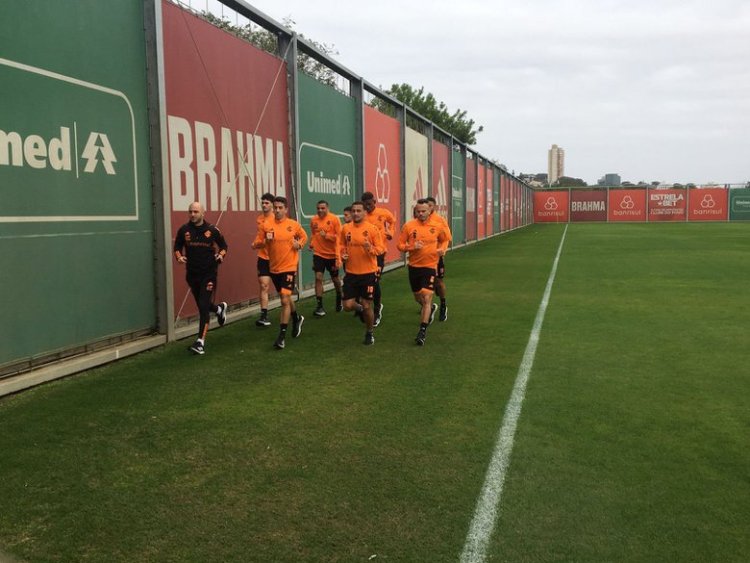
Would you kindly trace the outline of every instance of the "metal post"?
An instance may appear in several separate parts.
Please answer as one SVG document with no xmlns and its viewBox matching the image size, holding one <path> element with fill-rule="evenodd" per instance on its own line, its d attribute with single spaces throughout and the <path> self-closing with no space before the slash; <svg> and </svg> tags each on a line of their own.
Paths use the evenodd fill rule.
<svg viewBox="0 0 750 563">
<path fill-rule="evenodd" d="M 168 341 L 175 340 L 174 314 L 173 263 L 172 247 L 170 182 L 168 171 L 167 121 L 166 110 L 163 40 L 162 27 L 162 4 L 160 0 L 144 0 L 144 24 L 146 43 L 147 91 L 149 122 L 152 196 L 154 215 L 154 242 L 156 317 L 158 333 L 166 335 Z"/>
</svg>

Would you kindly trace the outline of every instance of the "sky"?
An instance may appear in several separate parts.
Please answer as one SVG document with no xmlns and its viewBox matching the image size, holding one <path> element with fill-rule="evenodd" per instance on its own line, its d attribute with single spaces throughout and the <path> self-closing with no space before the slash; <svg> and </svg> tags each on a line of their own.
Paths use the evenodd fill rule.
<svg viewBox="0 0 750 563">
<path fill-rule="evenodd" d="M 547 172 L 547 151 L 553 143 L 565 149 L 565 175 L 584 179 L 592 185 L 606 173 L 616 173 L 629 182 L 740 183 L 750 181 L 750 3 L 746 0 L 516 0 L 406 1 L 252 0 L 248 3 L 279 22 L 288 16 L 295 22 L 295 31 L 338 50 L 337 61 L 372 84 L 383 87 L 404 82 L 431 93 L 452 111 L 460 109 L 485 128 L 473 149 L 517 173 Z"/>
</svg>

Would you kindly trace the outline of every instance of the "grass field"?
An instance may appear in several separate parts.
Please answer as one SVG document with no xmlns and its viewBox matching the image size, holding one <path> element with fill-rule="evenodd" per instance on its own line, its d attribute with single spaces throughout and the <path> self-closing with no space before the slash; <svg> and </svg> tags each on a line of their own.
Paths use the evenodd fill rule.
<svg viewBox="0 0 750 563">
<path fill-rule="evenodd" d="M 185 341 L 0 400 L 0 551 L 25 561 L 458 561 L 504 413 L 565 226 L 535 226 L 452 252 L 447 258 L 450 320 L 432 325 L 425 348 L 413 345 L 419 317 L 403 269 L 385 275 L 384 319 L 372 348 L 362 346 L 362 325 L 349 315 L 331 313 L 323 319 L 312 318 L 312 301 L 299 304 L 307 318 L 302 336 L 280 353 L 272 349 L 276 328 L 263 330 L 244 320 L 210 332 L 206 357 L 189 356 Z M 569 226 L 524 401 L 488 561 L 747 561 L 750 550 L 750 323 L 750 224 L 596 225 Z"/>
</svg>

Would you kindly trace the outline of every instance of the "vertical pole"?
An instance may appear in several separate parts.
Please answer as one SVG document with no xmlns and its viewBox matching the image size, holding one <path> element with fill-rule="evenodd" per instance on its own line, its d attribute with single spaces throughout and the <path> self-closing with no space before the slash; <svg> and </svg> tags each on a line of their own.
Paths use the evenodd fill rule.
<svg viewBox="0 0 750 563">
<path fill-rule="evenodd" d="M 433 169 L 433 153 L 434 131 L 434 123 L 429 121 L 428 130 L 428 170 L 425 172 L 429 179 L 427 182 L 426 196 L 435 196 L 433 182 L 434 182 Z"/>
<path fill-rule="evenodd" d="M 370 189 L 365 185 L 364 174 L 365 135 L 364 126 L 364 88 L 362 78 L 354 78 L 350 77 L 350 94 L 355 101 L 357 108 L 355 115 L 355 134 L 357 141 L 355 160 L 356 164 L 355 175 L 355 179 L 356 185 L 354 190 L 353 199 L 359 199 L 362 193 Z"/>
<path fill-rule="evenodd" d="M 296 34 L 289 35 L 281 33 L 278 37 L 278 53 L 286 62 L 288 93 L 289 137 L 289 156 L 291 179 L 291 185 L 288 190 L 293 202 L 292 211 L 295 218 L 301 217 L 300 198 L 301 194 L 299 152 L 299 122 L 297 65 L 298 51 Z"/>
<path fill-rule="evenodd" d="M 161 0 L 144 0 L 144 26 L 146 42 L 147 96 L 149 123 L 152 195 L 154 215 L 154 275 L 156 306 L 156 320 L 158 333 L 166 335 L 168 341 L 175 340 L 174 314 L 173 263 L 171 225 L 171 213 L 170 182 L 168 172 L 167 120 L 166 109 L 163 39 Z"/>
<path fill-rule="evenodd" d="M 406 189 L 406 107 L 403 103 L 396 107 L 396 113 L 400 123 L 400 166 L 401 190 L 402 224 L 412 219 L 407 214 Z"/>
</svg>

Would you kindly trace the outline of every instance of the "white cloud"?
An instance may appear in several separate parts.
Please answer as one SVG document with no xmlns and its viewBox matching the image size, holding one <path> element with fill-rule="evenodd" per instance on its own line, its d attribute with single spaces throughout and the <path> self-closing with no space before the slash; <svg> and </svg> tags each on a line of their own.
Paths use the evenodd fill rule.
<svg viewBox="0 0 750 563">
<path fill-rule="evenodd" d="M 519 172 L 546 171 L 546 151 L 553 142 L 566 148 L 566 173 L 593 182 L 607 172 L 617 172 L 629 180 L 744 181 L 750 178 L 750 3 L 740 0 L 530 0 L 523 2 L 480 0 L 467 1 L 359 2 L 257 0 L 250 3 L 278 21 L 289 14 L 296 23 L 297 31 L 312 39 L 337 46 L 340 62 L 372 83 L 386 87 L 401 82 L 424 87 L 452 109 L 462 108 L 486 130 L 480 134 L 477 150 Z"/>
</svg>

